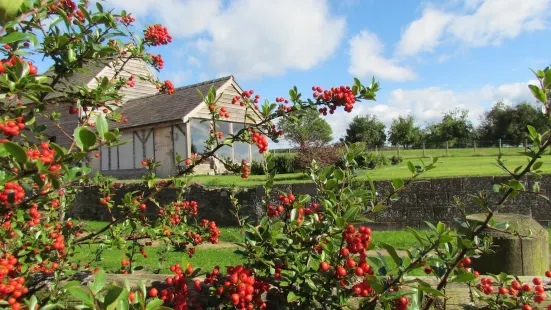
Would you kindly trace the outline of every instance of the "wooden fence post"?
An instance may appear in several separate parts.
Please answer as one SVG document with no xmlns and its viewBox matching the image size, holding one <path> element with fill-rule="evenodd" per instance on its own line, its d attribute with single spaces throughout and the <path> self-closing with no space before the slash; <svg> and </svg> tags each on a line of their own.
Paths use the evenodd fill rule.
<svg viewBox="0 0 551 310">
<path fill-rule="evenodd" d="M 449 156 L 449 144 L 447 140 L 446 143 L 446 156 Z"/>
<path fill-rule="evenodd" d="M 425 143 L 424 141 L 422 145 L 423 149 L 423 158 L 427 157 L 425 155 Z"/>
<path fill-rule="evenodd" d="M 502 153 L 502 142 L 500 137 L 499 142 L 499 155 L 503 154 Z"/>
</svg>

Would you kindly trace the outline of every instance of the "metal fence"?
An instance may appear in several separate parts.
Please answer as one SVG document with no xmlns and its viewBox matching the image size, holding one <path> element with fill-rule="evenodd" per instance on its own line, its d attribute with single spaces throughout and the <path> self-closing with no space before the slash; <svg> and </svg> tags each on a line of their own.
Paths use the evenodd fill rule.
<svg viewBox="0 0 551 310">
<path fill-rule="evenodd" d="M 486 140 L 482 140 L 435 142 L 427 142 L 405 147 L 399 146 L 367 147 L 367 151 L 387 154 L 389 156 L 398 155 L 406 158 L 410 157 L 415 158 L 421 157 L 438 156 L 440 157 L 445 156 L 478 156 L 519 155 L 519 152 L 526 152 L 531 145 L 525 140 L 519 143 L 518 141 L 502 140 L 501 139 L 492 141 Z M 284 149 L 274 149 L 270 151 L 279 154 L 293 154 L 298 152 L 298 148 L 286 148 Z"/>
</svg>

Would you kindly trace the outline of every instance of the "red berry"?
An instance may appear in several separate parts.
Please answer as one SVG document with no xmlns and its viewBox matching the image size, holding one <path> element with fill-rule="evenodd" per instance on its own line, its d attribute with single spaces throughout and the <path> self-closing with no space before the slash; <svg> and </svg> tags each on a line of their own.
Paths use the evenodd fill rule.
<svg viewBox="0 0 551 310">
<path fill-rule="evenodd" d="M 320 265 L 320 269 L 323 271 L 327 271 L 330 267 L 330 265 L 326 262 L 321 262 Z"/>
<path fill-rule="evenodd" d="M 355 269 L 355 274 L 358 276 L 362 276 L 364 274 L 364 270 L 362 268 L 358 267 Z"/>
<path fill-rule="evenodd" d="M 541 279 L 536 277 L 536 279 L 535 277 L 532 281 L 534 285 L 540 285 L 542 284 L 542 280 Z"/>
<path fill-rule="evenodd" d="M 337 269 L 337 275 L 340 276 L 346 276 L 347 272 L 345 268 L 341 266 L 338 266 Z"/>
<path fill-rule="evenodd" d="M 551 270 L 550 272 L 549 270 L 545 272 L 545 276 L 549 278 L 551 278 Z"/>
<path fill-rule="evenodd" d="M 524 306 L 523 304 L 522 310 L 532 310 L 532 307 L 530 305 L 526 304 Z"/>
<path fill-rule="evenodd" d="M 148 293 L 150 297 L 156 297 L 158 294 L 158 290 L 155 288 L 151 288 Z"/>
<path fill-rule="evenodd" d="M 426 267 L 424 270 L 425 273 L 427 274 L 431 274 L 433 270 L 432 269 L 431 267 Z"/>
</svg>

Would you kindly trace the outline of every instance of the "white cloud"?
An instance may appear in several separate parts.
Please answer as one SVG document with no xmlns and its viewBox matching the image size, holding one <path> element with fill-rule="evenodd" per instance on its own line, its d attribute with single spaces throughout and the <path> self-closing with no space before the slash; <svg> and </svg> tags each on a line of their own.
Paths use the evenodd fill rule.
<svg viewBox="0 0 551 310">
<path fill-rule="evenodd" d="M 201 64 L 198 58 L 195 57 L 191 55 L 189 57 L 188 55 L 187 64 L 190 66 L 195 66 L 200 67 L 201 65 Z"/>
<path fill-rule="evenodd" d="M 348 71 L 353 76 L 366 78 L 374 75 L 378 78 L 382 79 L 398 81 L 406 81 L 415 79 L 416 75 L 411 69 L 402 66 L 393 60 L 387 59 L 383 56 L 384 47 L 378 38 L 377 35 L 366 30 L 363 30 L 349 41 L 350 49 L 350 65 Z"/>
<path fill-rule="evenodd" d="M 171 80 L 176 87 L 184 86 L 187 83 L 191 80 L 193 75 L 191 70 L 187 70 L 183 71 L 182 70 L 174 72 L 170 73 Z"/>
<path fill-rule="evenodd" d="M 204 32 L 208 26 L 220 11 L 222 4 L 222 0 L 127 0 L 107 0 L 113 5 L 119 8 L 123 8 L 134 15 L 140 17 L 151 16 L 155 16 L 155 21 L 161 23 L 168 28 L 170 34 L 174 36 L 180 36 L 187 37 Z"/>
<path fill-rule="evenodd" d="M 414 55 L 420 52 L 432 52 L 439 44 L 441 38 L 446 26 L 452 21 L 453 15 L 433 8 L 428 8 L 424 10 L 421 18 L 410 23 L 402 34 L 402 38 L 396 48 L 396 53 L 401 56 L 407 56 Z"/>
<path fill-rule="evenodd" d="M 355 104 L 353 111 L 349 113 L 341 111 L 327 117 L 333 129 L 336 140 L 345 135 L 348 125 L 354 116 L 367 113 L 375 115 L 389 127 L 393 119 L 401 115 L 413 114 L 420 125 L 427 123 L 440 121 L 444 112 L 457 108 L 469 109 L 469 118 L 476 124 L 485 111 L 495 102 L 500 101 L 510 104 L 515 104 L 525 100 L 535 102 L 528 88 L 528 84 L 532 84 L 536 81 L 527 82 L 511 83 L 499 85 L 485 85 L 479 88 L 461 92 L 437 87 L 430 87 L 410 90 L 402 89 L 397 89 L 390 92 L 385 103 L 380 103 L 369 101 Z"/>
<path fill-rule="evenodd" d="M 464 0 L 464 12 L 448 12 L 431 8 L 425 9 L 421 17 L 408 25 L 403 33 L 400 41 L 397 45 L 396 53 L 405 56 L 411 56 L 423 52 L 431 52 L 443 42 L 455 42 L 468 47 L 482 47 L 501 44 L 504 40 L 516 38 L 522 33 L 546 29 L 546 20 L 549 16 L 548 12 L 551 0 Z"/>
<path fill-rule="evenodd" d="M 345 18 L 333 15 L 326 0 L 304 0 L 300 1 L 288 0 L 273 1 L 269 0 L 238 0 L 230 2 L 228 7 L 209 24 L 208 31 L 210 35 L 209 46 L 205 49 L 209 54 L 210 64 L 218 70 L 232 72 L 241 79 L 258 77 L 264 75 L 280 75 L 289 69 L 306 70 L 312 68 L 330 57 L 336 50 L 342 40 L 346 26 Z"/>
<path fill-rule="evenodd" d="M 529 32 L 544 29 L 550 2 L 549 0 L 487 0 L 481 4 L 473 14 L 469 14 L 457 17 L 453 21 L 450 25 L 448 31 L 458 39 L 470 46 L 477 47 L 481 47 L 489 45 L 498 45 L 505 39 L 509 39 L 517 37 L 521 32 Z"/>
</svg>

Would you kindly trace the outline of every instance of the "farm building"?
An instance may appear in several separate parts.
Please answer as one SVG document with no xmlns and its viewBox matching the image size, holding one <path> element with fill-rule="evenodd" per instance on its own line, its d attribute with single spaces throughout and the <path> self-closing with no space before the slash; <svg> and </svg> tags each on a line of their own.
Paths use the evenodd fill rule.
<svg viewBox="0 0 551 310">
<path fill-rule="evenodd" d="M 217 122 L 219 129 L 226 136 L 243 128 L 245 119 L 244 108 L 231 104 L 232 98 L 242 91 L 232 75 L 225 77 L 177 88 L 172 95 L 160 94 L 154 85 L 137 81 L 134 88 L 123 88 L 125 99 L 118 111 L 129 121 L 111 125 L 120 129 L 124 144 L 112 147 L 102 147 L 99 159 L 93 156 L 89 157 L 89 165 L 95 171 L 120 178 L 135 178 L 145 173 L 140 161 L 151 158 L 163 164 L 155 170 L 158 177 L 166 177 L 177 174 L 176 153 L 185 159 L 195 152 L 203 152 L 210 130 L 209 120 L 210 113 L 197 91 L 206 94 L 212 85 L 219 97 L 217 105 L 226 107 L 231 117 L 224 122 Z M 72 115 L 67 112 L 70 104 L 55 104 L 55 97 L 47 99 L 53 102 L 48 107 L 49 112 L 57 111 L 62 115 L 58 126 L 49 125 L 46 133 L 51 140 L 63 146 L 68 146 L 72 140 L 63 133 L 73 133 L 78 121 L 76 115 Z M 114 71 L 109 64 L 103 67 L 89 66 L 86 72 L 78 73 L 68 79 L 67 84 L 97 86 L 96 77 L 113 77 Z M 251 145 L 240 142 L 228 147 L 222 148 L 217 154 L 238 161 L 243 159 L 252 161 Z M 214 160 L 196 167 L 196 173 L 211 174 L 223 172 L 223 168 Z M 142 75 L 152 75 L 150 68 L 144 62 L 130 61 L 128 68 L 129 72 Z"/>
</svg>

